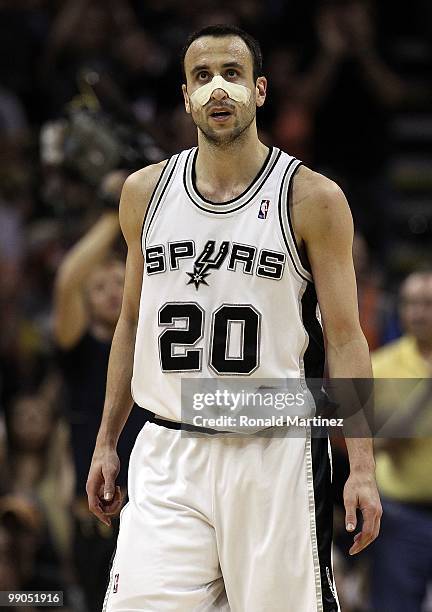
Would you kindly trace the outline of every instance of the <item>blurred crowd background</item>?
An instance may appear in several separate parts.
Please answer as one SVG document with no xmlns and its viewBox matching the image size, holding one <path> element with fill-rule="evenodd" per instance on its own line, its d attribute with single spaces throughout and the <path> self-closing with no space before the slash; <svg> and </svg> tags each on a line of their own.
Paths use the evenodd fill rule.
<svg viewBox="0 0 432 612">
<path fill-rule="evenodd" d="M 432 114 L 430 75 L 432 71 L 432 4 L 426 0 L 398 3 L 387 0 L 308 0 L 243 0 L 214 2 L 205 0 L 0 0 L 0 589 L 63 589 L 69 612 L 97 612 L 102 607 L 109 560 L 114 547 L 117 523 L 109 529 L 87 513 L 85 481 L 102 408 L 106 363 L 121 296 L 124 253 L 116 212 L 121 185 L 128 173 L 195 144 L 196 132 L 182 105 L 179 54 L 187 34 L 203 26 L 221 23 L 237 24 L 261 40 L 269 85 L 268 100 L 257 116 L 262 139 L 289 152 L 341 184 L 350 202 L 357 229 L 354 247 L 361 321 L 373 353 L 377 376 L 429 378 L 432 368 Z M 344 536 L 341 491 L 346 473 L 345 447 L 335 444 L 336 545 L 334 565 L 343 612 L 414 612 L 429 609 L 427 590 L 432 573 L 432 446 L 428 440 L 378 444 L 379 484 L 384 497 L 383 538 L 359 558 L 348 558 L 349 540 Z M 146 414 L 136 408 L 122 440 L 120 485 L 126 487 L 127 457 Z M 429 387 L 412 410 L 427 410 Z M 69 334 L 75 316 L 82 317 L 79 333 Z"/>
</svg>

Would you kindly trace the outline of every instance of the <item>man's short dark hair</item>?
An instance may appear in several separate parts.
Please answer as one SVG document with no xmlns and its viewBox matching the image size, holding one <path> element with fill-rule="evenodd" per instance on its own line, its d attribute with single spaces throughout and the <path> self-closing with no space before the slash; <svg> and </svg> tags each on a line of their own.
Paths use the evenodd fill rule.
<svg viewBox="0 0 432 612">
<path fill-rule="evenodd" d="M 253 74 L 255 81 L 262 73 L 262 52 L 259 42 L 249 34 L 237 26 L 231 25 L 210 25 L 212 26 L 207 26 L 191 34 L 186 41 L 181 53 L 181 67 L 184 78 L 186 78 L 184 64 L 185 56 L 190 45 L 196 40 L 202 37 L 211 36 L 218 38 L 229 36 L 237 36 L 242 39 L 247 46 L 251 54 L 253 62 Z"/>
</svg>

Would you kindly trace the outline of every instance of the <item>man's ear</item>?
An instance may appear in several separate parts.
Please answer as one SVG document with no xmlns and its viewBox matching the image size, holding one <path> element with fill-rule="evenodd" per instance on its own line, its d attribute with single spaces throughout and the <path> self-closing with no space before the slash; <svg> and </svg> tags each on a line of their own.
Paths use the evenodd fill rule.
<svg viewBox="0 0 432 612">
<path fill-rule="evenodd" d="M 182 91 L 184 100 L 185 108 L 186 112 L 189 114 L 191 113 L 190 106 L 190 99 L 188 94 L 187 89 L 185 84 L 182 84 Z"/>
<path fill-rule="evenodd" d="M 267 79 L 264 77 L 258 77 L 256 81 L 255 93 L 256 97 L 256 103 L 257 107 L 261 107 L 264 103 L 266 98 L 267 84 Z"/>
</svg>

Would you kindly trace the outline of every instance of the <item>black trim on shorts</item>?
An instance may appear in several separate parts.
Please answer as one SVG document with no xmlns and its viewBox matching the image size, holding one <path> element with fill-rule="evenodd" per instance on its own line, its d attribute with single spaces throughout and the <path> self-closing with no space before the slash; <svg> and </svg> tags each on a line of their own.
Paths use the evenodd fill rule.
<svg viewBox="0 0 432 612">
<path fill-rule="evenodd" d="M 315 505 L 315 517 L 316 533 L 320 571 L 323 612 L 339 612 L 339 607 L 334 592 L 334 580 L 332 568 L 333 511 L 333 502 L 330 459 L 328 449 L 328 437 L 317 437 L 319 432 L 315 431 L 312 435 L 311 448 Z"/>
<path fill-rule="evenodd" d="M 190 432 L 207 434 L 214 435 L 219 434 L 230 433 L 213 429 L 196 426 L 194 425 L 176 421 L 172 421 L 158 417 L 155 413 L 153 416 L 148 419 L 148 422 L 153 423 L 159 426 L 162 426 L 169 429 L 176 430 L 186 431 Z"/>
<path fill-rule="evenodd" d="M 102 612 L 105 612 L 108 604 L 109 597 L 111 593 L 111 588 L 113 583 L 114 575 L 112 575 L 113 568 L 115 556 L 117 551 L 117 543 L 116 543 L 108 565 L 108 575 L 106 583 L 105 593 L 102 608 Z"/>
<path fill-rule="evenodd" d="M 316 426 L 312 431 L 311 447 L 315 509 L 315 523 L 320 573 L 321 591 L 323 607 L 323 612 L 339 612 L 340 610 L 335 594 L 332 566 L 333 510 L 333 494 L 331 480 L 331 466 L 328 446 L 329 442 L 327 432 L 323 427 L 320 432 Z M 309 283 L 306 288 L 301 301 L 303 323 L 309 337 L 309 342 L 303 358 L 305 377 L 322 379 L 324 371 L 325 359 L 324 337 L 321 325 L 317 317 L 317 298 L 315 286 Z"/>
</svg>

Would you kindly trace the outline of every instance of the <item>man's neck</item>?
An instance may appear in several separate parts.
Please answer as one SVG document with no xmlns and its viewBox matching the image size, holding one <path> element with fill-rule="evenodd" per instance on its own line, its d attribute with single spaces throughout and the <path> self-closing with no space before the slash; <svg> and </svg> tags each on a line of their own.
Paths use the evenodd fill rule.
<svg viewBox="0 0 432 612">
<path fill-rule="evenodd" d="M 239 196 L 249 186 L 260 170 L 268 154 L 269 148 L 259 141 L 256 131 L 256 125 L 255 129 L 247 130 L 233 142 L 225 145 L 218 145 L 210 142 L 200 131 L 198 137 L 198 154 L 196 162 L 196 182 L 198 190 L 203 196 L 211 200 L 219 202 L 227 201 Z"/>
</svg>

